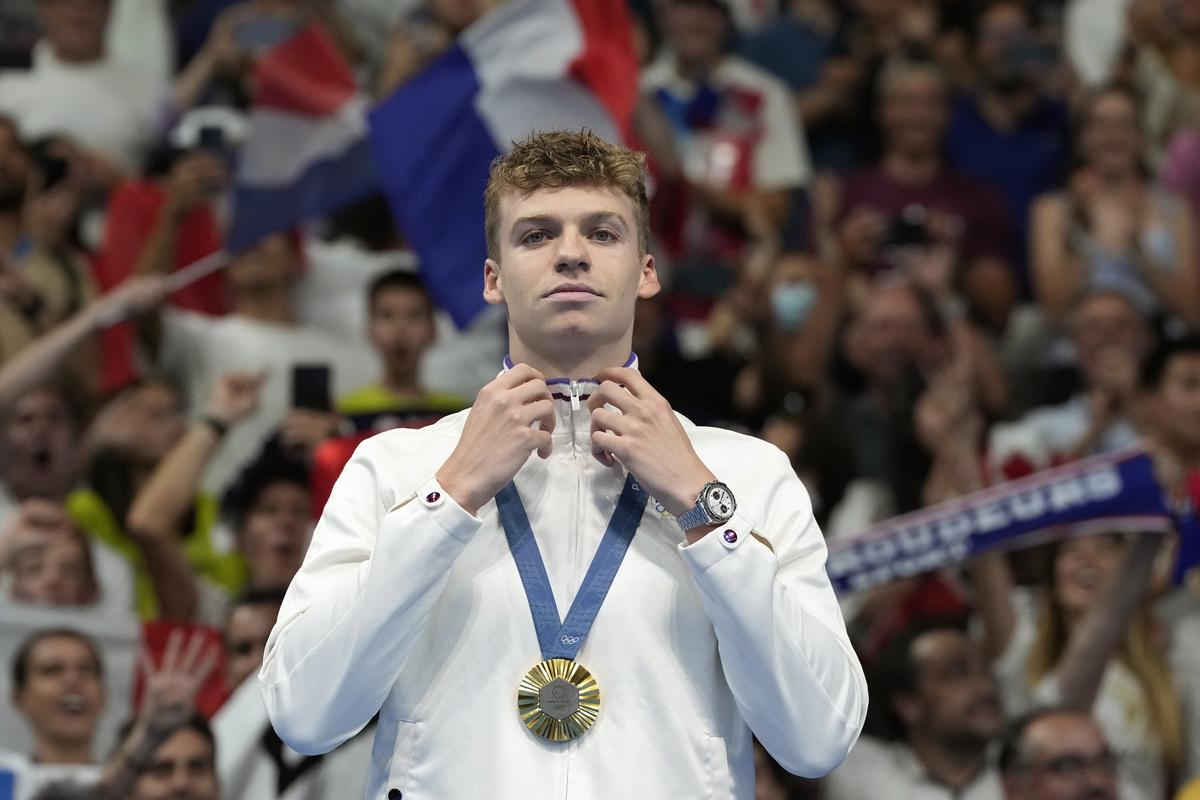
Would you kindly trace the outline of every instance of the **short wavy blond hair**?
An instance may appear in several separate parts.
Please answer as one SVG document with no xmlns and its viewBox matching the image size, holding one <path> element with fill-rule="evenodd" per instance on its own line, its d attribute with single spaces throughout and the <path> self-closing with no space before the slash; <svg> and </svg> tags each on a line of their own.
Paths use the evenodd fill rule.
<svg viewBox="0 0 1200 800">
<path fill-rule="evenodd" d="M 514 145 L 511 151 L 493 161 L 485 194 L 485 229 L 488 257 L 499 261 L 500 221 L 500 203 L 503 196 L 512 193 L 527 195 L 537 190 L 570 187 L 601 187 L 614 189 L 627 196 L 633 204 L 638 235 L 639 255 L 648 253 L 650 237 L 649 204 L 646 188 L 645 156 L 621 145 L 608 142 L 588 130 L 578 132 L 558 131 L 536 134 Z"/>
</svg>

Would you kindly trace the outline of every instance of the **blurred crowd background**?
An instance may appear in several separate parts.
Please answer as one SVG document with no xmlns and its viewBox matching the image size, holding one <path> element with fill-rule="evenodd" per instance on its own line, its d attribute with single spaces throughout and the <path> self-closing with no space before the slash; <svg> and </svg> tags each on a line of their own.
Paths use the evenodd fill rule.
<svg viewBox="0 0 1200 800">
<path fill-rule="evenodd" d="M 261 241 L 224 269 L 178 289 L 165 276 L 216 251 L 230 222 L 229 188 L 259 56 L 299 24 L 320 24 L 353 68 L 363 94 L 381 100 L 420 73 L 498 0 L 7 0 L 0 4 L 0 629 L 0 798 L 247 799 L 356 797 L 365 779 L 372 727 L 326 757 L 300 756 L 273 735 L 253 679 L 280 602 L 339 468 L 360 439 L 386 428 L 421 425 L 464 406 L 499 369 L 506 342 L 502 310 L 459 330 L 436 304 L 381 194 Z M 642 373 L 690 420 L 760 435 L 789 454 L 831 547 L 882 520 L 1089 455 L 1149 446 L 1165 493 L 1190 514 L 1189 480 L 1200 458 L 1200 0 L 629 0 L 641 84 L 632 137 L 651 165 L 655 256 L 667 290 L 638 306 L 634 346 Z M 758 752 L 756 800 L 906 798 L 1197 798 L 1200 772 L 1200 589 L 1170 580 L 1178 539 L 1114 524 L 1033 547 L 844 596 L 844 613 L 873 692 L 868 730 L 846 764 L 822 782 L 794 779 Z"/>
</svg>

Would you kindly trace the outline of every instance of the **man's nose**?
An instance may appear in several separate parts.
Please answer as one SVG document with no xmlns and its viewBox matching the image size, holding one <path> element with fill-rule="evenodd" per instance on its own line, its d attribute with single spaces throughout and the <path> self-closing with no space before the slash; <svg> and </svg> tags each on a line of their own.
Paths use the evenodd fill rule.
<svg viewBox="0 0 1200 800">
<path fill-rule="evenodd" d="M 567 230 L 559 239 L 559 247 L 556 260 L 556 271 L 564 272 L 587 271 L 590 267 L 590 262 L 588 258 L 584 238 L 579 231 Z"/>
</svg>

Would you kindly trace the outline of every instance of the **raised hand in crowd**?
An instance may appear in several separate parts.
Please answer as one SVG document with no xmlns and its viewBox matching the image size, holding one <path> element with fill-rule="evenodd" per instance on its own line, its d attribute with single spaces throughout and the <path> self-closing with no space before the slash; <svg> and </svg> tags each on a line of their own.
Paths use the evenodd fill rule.
<svg viewBox="0 0 1200 800">
<path fill-rule="evenodd" d="M 161 278 L 154 275 L 129 279 L 93 301 L 72 317 L 41 336 L 4 364 L 0 372 L 0 411 L 8 408 L 26 392 L 45 380 L 89 337 L 122 320 L 141 313 L 160 304 L 165 294 Z"/>
<path fill-rule="evenodd" d="M 164 213 L 175 220 L 197 207 L 211 200 L 224 189 L 230 178 L 228 165 L 218 154 L 202 149 L 196 149 L 181 155 L 172 166 L 168 174 L 165 185 L 167 196 Z"/>
<path fill-rule="evenodd" d="M 197 630 L 188 635 L 176 629 L 169 636 L 161 662 L 157 667 L 147 652 L 140 653 L 140 665 L 144 682 L 143 702 L 131 729 L 106 767 L 101 783 L 104 795 L 111 800 L 125 800 L 158 747 L 196 715 L 196 699 L 201 688 L 218 663 L 219 648 L 207 641 L 208 636 Z"/>
<path fill-rule="evenodd" d="M 280 428 L 279 439 L 284 450 L 290 457 L 306 462 L 310 461 L 315 450 L 322 442 L 337 435 L 342 418 L 334 412 L 303 408 L 292 408 L 288 412 Z"/>
<path fill-rule="evenodd" d="M 264 374 L 226 373 L 215 383 L 207 409 L 157 464 L 134 498 L 125 520 L 125 530 L 139 547 L 159 601 L 160 614 L 166 619 L 193 620 L 199 611 L 198 578 L 184 551 L 181 527 L 199 492 L 201 476 L 227 430 L 254 412 L 258 405 Z"/>
</svg>

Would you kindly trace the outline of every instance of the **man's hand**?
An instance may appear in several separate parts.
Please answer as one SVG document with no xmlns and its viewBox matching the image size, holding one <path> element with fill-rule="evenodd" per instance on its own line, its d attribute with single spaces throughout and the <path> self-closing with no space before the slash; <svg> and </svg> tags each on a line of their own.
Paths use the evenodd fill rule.
<svg viewBox="0 0 1200 800">
<path fill-rule="evenodd" d="M 596 374 L 601 387 L 589 397 L 587 404 L 591 412 L 593 453 L 604 465 L 612 465 L 616 459 L 673 515 L 678 516 L 692 508 L 702 488 L 716 478 L 700 459 L 666 399 L 654 389 L 638 371 L 631 368 L 609 368 Z M 616 407 L 620 413 L 604 408 L 606 404 Z"/>
<path fill-rule="evenodd" d="M 136 723 L 146 734 L 156 737 L 167 735 L 188 720 L 195 711 L 196 698 L 202 686 L 217 664 L 219 652 L 216 647 L 207 643 L 205 635 L 199 631 L 192 632 L 185 645 L 183 630 L 174 630 L 169 634 L 161 663 L 156 669 L 148 652 L 140 652 L 140 663 L 145 683 L 145 697 Z"/>
<path fill-rule="evenodd" d="M 337 413 L 304 408 L 292 408 L 284 419 L 279 432 L 279 440 L 285 451 L 292 456 L 306 461 L 310 460 L 317 447 L 324 441 L 337 435 L 341 419 Z"/>
<path fill-rule="evenodd" d="M 75 526 L 66 510 L 61 504 L 45 499 L 33 498 L 23 502 L 14 518 L 0 535 L 0 572 L 11 567 L 22 554 L 42 549 L 59 537 L 70 534 Z"/>
<path fill-rule="evenodd" d="M 119 322 L 149 311 L 162 303 L 166 295 L 166 288 L 162 276 L 155 274 L 136 276 L 128 278 L 105 294 L 92 301 L 82 313 L 87 314 L 93 329 L 101 330 Z"/>
<path fill-rule="evenodd" d="M 464 509 L 473 515 L 512 479 L 534 450 L 544 459 L 551 453 L 551 434 L 555 425 L 554 404 L 543 374 L 526 364 L 519 364 L 488 384 L 480 391 L 467 419 L 459 443 L 437 474 L 437 479 L 446 492 Z M 533 428 L 534 422 L 540 422 L 540 429 Z"/>
<path fill-rule="evenodd" d="M 213 198 L 225 187 L 229 178 L 228 168 L 218 155 L 202 150 L 196 150 L 181 156 L 172 167 L 168 175 L 166 185 L 167 194 L 166 211 L 176 219 Z"/>
<path fill-rule="evenodd" d="M 208 414 L 227 426 L 232 426 L 245 419 L 257 409 L 261 390 L 266 374 L 262 371 L 252 373 L 231 372 L 222 374 L 215 383 L 210 397 Z"/>
</svg>

